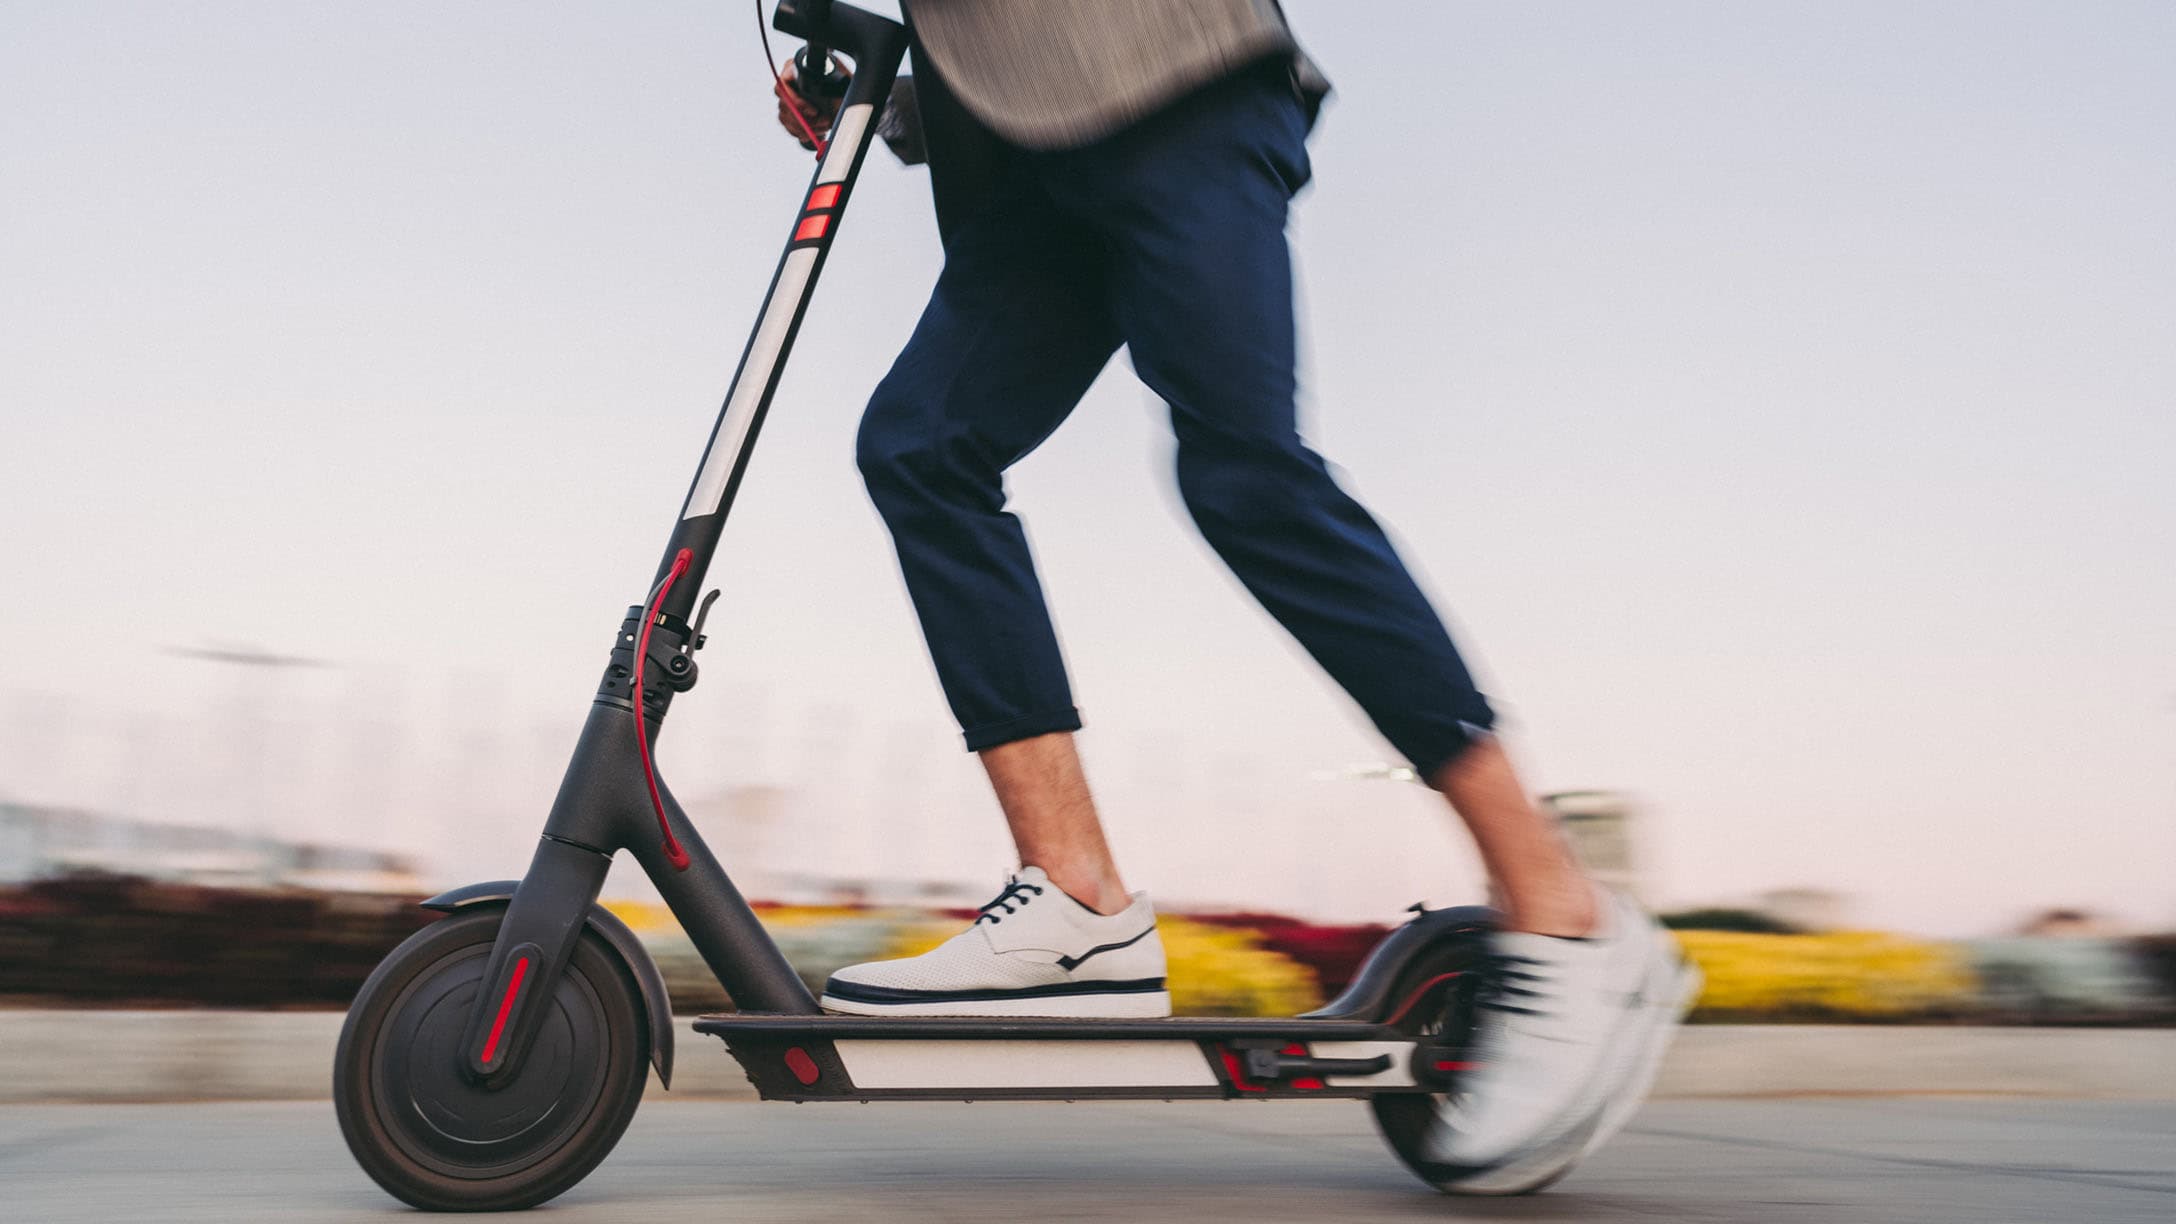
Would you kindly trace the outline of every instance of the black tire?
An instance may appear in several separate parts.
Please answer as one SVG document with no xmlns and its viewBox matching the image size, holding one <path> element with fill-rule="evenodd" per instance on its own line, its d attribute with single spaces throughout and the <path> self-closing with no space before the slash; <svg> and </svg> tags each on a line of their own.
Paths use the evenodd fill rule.
<svg viewBox="0 0 2176 1224">
<path fill-rule="evenodd" d="M 462 1074 L 456 1053 L 504 908 L 495 906 L 449 916 L 416 933 L 389 954 L 365 982 L 349 1011 L 335 1054 L 334 1100 L 343 1135 L 358 1163 L 383 1189 L 412 1206 L 435 1211 L 511 1211 L 543 1203 L 575 1185 L 608 1154 L 630 1121 L 646 1086 L 650 1039 L 638 986 L 618 955 L 596 933 L 585 930 L 552 996 L 549 1013 L 513 1081 L 486 1091 Z"/>
<path fill-rule="evenodd" d="M 1447 1096 L 1423 1091 L 1375 1094 L 1368 1102 L 1379 1129 L 1398 1159 L 1419 1178 L 1442 1193 L 1465 1196 L 1508 1196 L 1536 1193 L 1567 1174 L 1580 1157 L 1592 1125 L 1580 1127 L 1544 1151 L 1524 1156 L 1506 1165 L 1462 1166 L 1431 1159 L 1429 1138 L 1447 1102 Z M 1453 1045 L 1461 1043 L 1475 985 L 1473 971 L 1480 966 L 1482 946 L 1477 938 L 1468 936 L 1441 943 L 1424 955 L 1406 972 L 1392 998 L 1401 1006 L 1425 988 L 1425 996 L 1410 1004 L 1396 1023 L 1400 1031 L 1435 1041 L 1450 1032 Z M 1459 976 L 1438 982 L 1451 973 Z"/>
</svg>

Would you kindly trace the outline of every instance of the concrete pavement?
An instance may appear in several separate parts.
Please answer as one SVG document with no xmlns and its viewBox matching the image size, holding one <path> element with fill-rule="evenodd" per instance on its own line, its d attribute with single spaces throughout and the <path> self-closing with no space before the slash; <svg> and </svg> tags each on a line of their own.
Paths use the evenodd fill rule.
<svg viewBox="0 0 2176 1224">
<path fill-rule="evenodd" d="M 2176 1101 L 2176 1029 L 2070 1029 L 1952 1026 L 1695 1025 L 1679 1033 L 1654 1095 L 1709 1097 L 1962 1093 Z M 329 1096 L 332 1056 L 343 1015 L 333 1012 L 0 1010 L 0 1103 L 317 1099 Z M 751 1095 L 746 1079 L 716 1040 L 691 1033 L 683 1016 L 678 1023 L 675 1083 L 671 1097 Z"/>
<path fill-rule="evenodd" d="M 560 1223 L 685 1220 L 836 1224 L 842 1221 L 1380 1221 L 1426 1219 L 1549 1221 L 1883 1222 L 2112 1224 L 2176 1219 L 2176 1103 L 1897 1099 L 1655 1102 L 1626 1134 L 1549 1193 L 1522 1200 L 1443 1199 L 1410 1178 L 1375 1137 L 1364 1108 L 1353 1103 L 769 1105 L 732 1101 L 667 1101 L 652 1093 L 616 1153 L 589 1179 L 535 1218 Z M 370 1184 L 350 1161 L 325 1102 L 185 1105 L 37 1105 L 0 1108 L 0 1218 L 35 1224 L 125 1220 L 300 1224 L 416 1218 Z"/>
</svg>

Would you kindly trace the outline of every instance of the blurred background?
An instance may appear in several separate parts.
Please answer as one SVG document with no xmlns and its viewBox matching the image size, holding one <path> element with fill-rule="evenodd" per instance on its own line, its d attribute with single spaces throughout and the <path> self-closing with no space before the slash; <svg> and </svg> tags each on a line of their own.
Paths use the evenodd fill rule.
<svg viewBox="0 0 2176 1224">
<path fill-rule="evenodd" d="M 1330 0 L 1291 0 L 1292 22 L 1336 83 L 1292 229 L 1307 313 L 1306 427 L 1422 574 L 1505 715 L 1519 755 L 1594 862 L 1696 933 L 1711 1017 L 2131 1019 L 2165 1016 L 2176 908 L 2176 243 L 2176 10 L 2157 3 L 1404 5 L 1396 43 Z M 238 2 L 0 6 L 0 997 L 339 1006 L 432 890 L 520 873 L 623 609 L 642 594 L 808 175 L 807 156 L 776 130 L 749 7 L 706 3 L 302 6 Z M 1164 414 L 1119 361 L 1011 485 L 1035 541 L 1088 726 L 1081 742 L 1128 878 L 1158 894 L 1195 1010 L 1285 1011 L 1322 996 L 1405 905 L 1482 899 L 1471 850 L 1344 699 L 1222 572 L 1175 502 Z M 925 940 L 994 889 L 1011 861 L 994 805 L 947 716 L 850 450 L 857 411 L 911 327 L 940 262 L 924 174 L 872 155 L 720 550 L 705 684 L 675 704 L 660 767 L 807 972 Z M 637 870 L 618 871 L 606 896 L 672 958 L 678 937 Z M 144 968 L 169 943 L 193 958 L 163 983 Z"/>
</svg>

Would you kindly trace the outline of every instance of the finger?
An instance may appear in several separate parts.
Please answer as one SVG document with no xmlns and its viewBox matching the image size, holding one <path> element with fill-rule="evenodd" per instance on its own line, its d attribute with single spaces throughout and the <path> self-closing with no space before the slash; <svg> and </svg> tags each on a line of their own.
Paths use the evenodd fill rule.
<svg viewBox="0 0 2176 1224">
<path fill-rule="evenodd" d="M 827 133 L 833 125 L 834 116 L 802 111 L 800 121 L 796 121 L 794 113 L 781 104 L 777 113 L 778 121 L 791 132 L 797 135 L 801 134 L 803 124 L 820 135 Z"/>
<path fill-rule="evenodd" d="M 788 104 L 805 114 L 814 114 L 813 106 L 792 87 L 792 83 L 790 79 L 774 84 L 774 94 L 781 100 L 782 104 Z"/>
</svg>

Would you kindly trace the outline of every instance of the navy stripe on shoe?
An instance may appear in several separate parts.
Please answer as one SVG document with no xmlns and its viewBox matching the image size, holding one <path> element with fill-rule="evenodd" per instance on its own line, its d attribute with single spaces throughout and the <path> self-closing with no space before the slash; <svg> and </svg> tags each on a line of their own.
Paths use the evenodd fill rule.
<svg viewBox="0 0 2176 1224">
<path fill-rule="evenodd" d="M 1061 968 L 1069 972 L 1088 960 L 1103 953 L 1128 947 L 1154 933 L 1157 928 L 1152 924 L 1149 928 L 1126 940 L 1097 946 L 1077 957 L 1067 957 L 1061 956 L 1057 963 Z"/>
<path fill-rule="evenodd" d="M 899 1004 L 933 1002 L 982 1002 L 1034 998 L 1108 995 L 1157 992 L 1164 989 L 1166 978 L 1157 978 L 1068 983 L 1010 989 L 954 990 L 915 990 L 868 985 L 832 979 L 826 983 L 825 994 L 839 999 L 872 1004 Z"/>
</svg>

